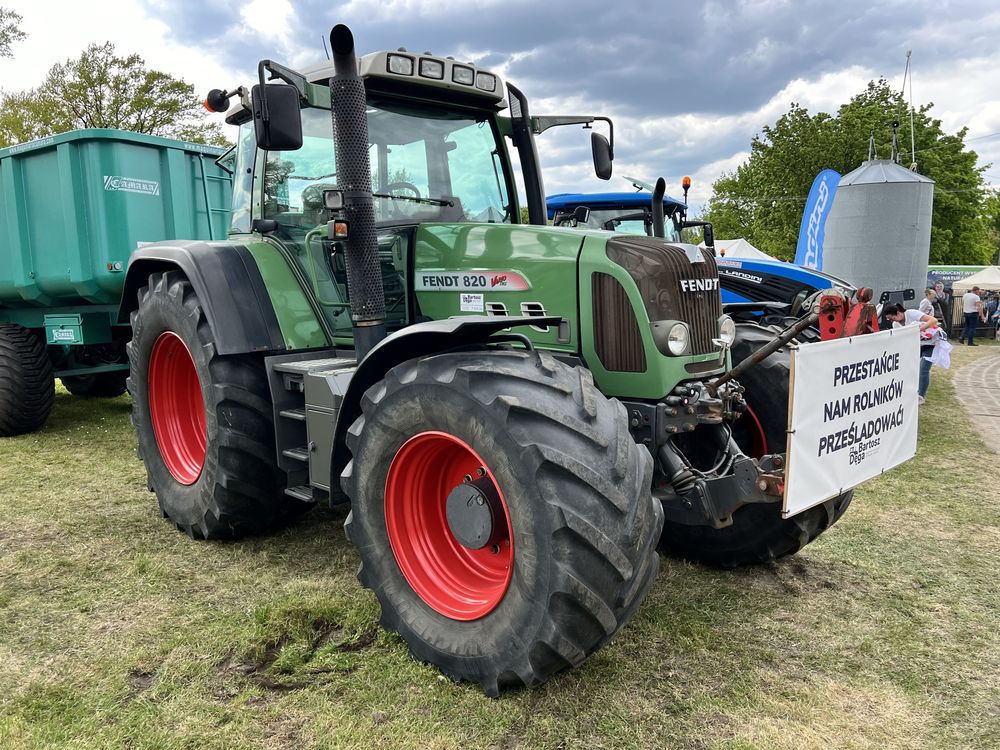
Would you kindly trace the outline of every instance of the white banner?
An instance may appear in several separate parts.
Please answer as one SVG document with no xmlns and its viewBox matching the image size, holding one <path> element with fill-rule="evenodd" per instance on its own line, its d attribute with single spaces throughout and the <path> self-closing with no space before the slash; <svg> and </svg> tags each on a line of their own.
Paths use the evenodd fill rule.
<svg viewBox="0 0 1000 750">
<path fill-rule="evenodd" d="M 783 517 L 795 515 L 912 458 L 916 453 L 918 412 L 919 338 L 917 325 L 867 335 L 802 345 L 793 351 L 789 416 L 789 435 L 783 509 Z"/>
</svg>

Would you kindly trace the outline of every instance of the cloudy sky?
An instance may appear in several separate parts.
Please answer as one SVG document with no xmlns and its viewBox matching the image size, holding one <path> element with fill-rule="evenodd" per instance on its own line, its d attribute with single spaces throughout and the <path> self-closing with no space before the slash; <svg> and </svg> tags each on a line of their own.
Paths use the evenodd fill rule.
<svg viewBox="0 0 1000 750">
<path fill-rule="evenodd" d="M 257 59 L 268 57 L 298 67 L 324 58 L 322 38 L 337 21 L 351 25 L 361 52 L 401 47 L 464 59 L 495 70 L 527 93 L 534 114 L 606 114 L 616 123 L 615 178 L 604 184 L 592 176 L 587 133 L 563 127 L 539 138 L 546 192 L 630 189 L 622 174 L 653 180 L 662 174 L 673 192 L 685 173 L 694 178 L 690 201 L 697 206 L 708 198 L 712 181 L 747 158 L 751 137 L 797 102 L 813 111 L 831 111 L 880 75 L 901 86 L 907 50 L 912 49 L 914 100 L 936 104 L 932 111 L 949 133 L 967 125 L 969 146 L 978 153 L 989 183 L 1000 186 L 1000 6 L 993 0 L 839 0 L 705 0 L 698 2 L 615 0 L 472 0 L 445 3 L 420 0 L 151 0 L 0 0 L 0 5 L 19 11 L 29 38 L 16 46 L 14 60 L 0 60 L 0 86 L 10 90 L 36 85 L 53 63 L 78 54 L 88 43 L 112 40 L 121 52 L 139 52 L 151 66 L 181 76 L 201 91 L 253 82 Z"/>
</svg>

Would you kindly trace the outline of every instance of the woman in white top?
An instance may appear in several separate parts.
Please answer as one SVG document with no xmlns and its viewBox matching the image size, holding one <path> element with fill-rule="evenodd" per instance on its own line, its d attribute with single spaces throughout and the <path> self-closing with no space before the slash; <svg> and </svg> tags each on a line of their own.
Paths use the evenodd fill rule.
<svg viewBox="0 0 1000 750">
<path fill-rule="evenodd" d="M 900 304 L 888 306 L 885 312 L 885 317 L 896 325 L 904 326 L 919 325 L 921 333 L 939 324 L 934 316 L 925 313 L 918 309 L 906 309 Z M 920 366 L 918 384 L 918 403 L 923 405 L 929 385 L 931 362 L 929 358 L 933 351 L 933 343 L 924 343 L 923 336 L 920 348 Z"/>
</svg>

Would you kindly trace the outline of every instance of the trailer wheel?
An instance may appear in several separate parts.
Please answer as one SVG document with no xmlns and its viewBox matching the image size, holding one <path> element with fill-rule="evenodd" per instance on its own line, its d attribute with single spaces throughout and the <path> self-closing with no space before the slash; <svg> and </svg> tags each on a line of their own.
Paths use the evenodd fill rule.
<svg viewBox="0 0 1000 750">
<path fill-rule="evenodd" d="M 666 523 L 662 544 L 667 552 L 694 561 L 718 567 L 729 568 L 768 562 L 796 552 L 829 528 L 844 514 L 853 497 L 852 490 L 787 519 L 781 519 L 781 502 L 745 505 L 734 513 L 732 525 L 721 529 Z M 744 453 L 758 458 L 767 453 L 780 453 L 786 451 L 790 362 L 790 354 L 787 348 L 782 348 L 742 375 L 739 380 L 749 407 L 736 423 L 732 435 Z M 776 332 L 756 324 L 737 324 L 737 336 L 732 349 L 733 362 L 739 362 L 772 340 Z"/>
<path fill-rule="evenodd" d="M 51 411 L 54 401 L 54 379 L 50 359 L 42 342 L 29 330 L 17 324 L 0 322 L 0 438 L 33 432 L 43 426 Z"/>
<path fill-rule="evenodd" d="M 122 395 L 127 391 L 126 383 L 129 371 L 122 370 L 91 375 L 69 376 L 61 378 L 63 386 L 72 394 L 76 396 L 107 398 L 114 398 Z"/>
<path fill-rule="evenodd" d="M 215 352 L 214 337 L 193 288 L 181 272 L 151 274 L 148 285 L 138 291 L 139 307 L 131 316 L 133 338 L 127 347 L 130 364 L 128 387 L 133 396 L 132 420 L 137 434 L 139 455 L 146 467 L 149 488 L 156 493 L 162 515 L 195 539 L 229 538 L 268 529 L 309 506 L 283 494 L 288 478 L 277 465 L 271 400 L 262 357 L 253 354 L 221 356 Z"/>
<path fill-rule="evenodd" d="M 341 477 L 353 505 L 344 528 L 362 557 L 358 580 L 376 593 L 382 609 L 381 625 L 402 635 L 415 659 L 434 664 L 453 679 L 476 682 L 492 697 L 506 686 L 535 686 L 559 671 L 577 665 L 608 641 L 635 612 L 660 567 L 655 547 L 662 526 L 662 509 L 650 494 L 652 467 L 650 455 L 630 438 L 624 406 L 598 392 L 588 371 L 563 365 L 544 352 L 481 351 L 438 355 L 406 362 L 394 368 L 363 396 L 363 415 L 349 429 L 348 442 L 353 458 Z"/>
</svg>

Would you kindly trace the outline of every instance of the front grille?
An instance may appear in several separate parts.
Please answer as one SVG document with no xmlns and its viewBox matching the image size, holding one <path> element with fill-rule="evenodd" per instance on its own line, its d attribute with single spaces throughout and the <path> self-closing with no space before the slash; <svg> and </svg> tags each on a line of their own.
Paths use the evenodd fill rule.
<svg viewBox="0 0 1000 750">
<path fill-rule="evenodd" d="M 609 371 L 628 372 L 644 372 L 646 368 L 645 354 L 636 316 L 626 292 L 618 280 L 607 274 L 596 272 L 592 276 L 592 291 L 595 350 L 604 368 Z"/>
<path fill-rule="evenodd" d="M 704 262 L 691 263 L 684 249 L 667 243 L 661 239 L 638 236 L 608 240 L 607 254 L 610 259 L 627 270 L 637 285 L 650 321 L 673 320 L 686 322 L 690 328 L 691 348 L 688 354 L 704 354 L 718 351 L 711 341 L 718 336 L 718 320 L 722 313 L 721 300 L 718 284 L 718 271 L 714 257 L 707 250 L 697 250 Z"/>
</svg>

